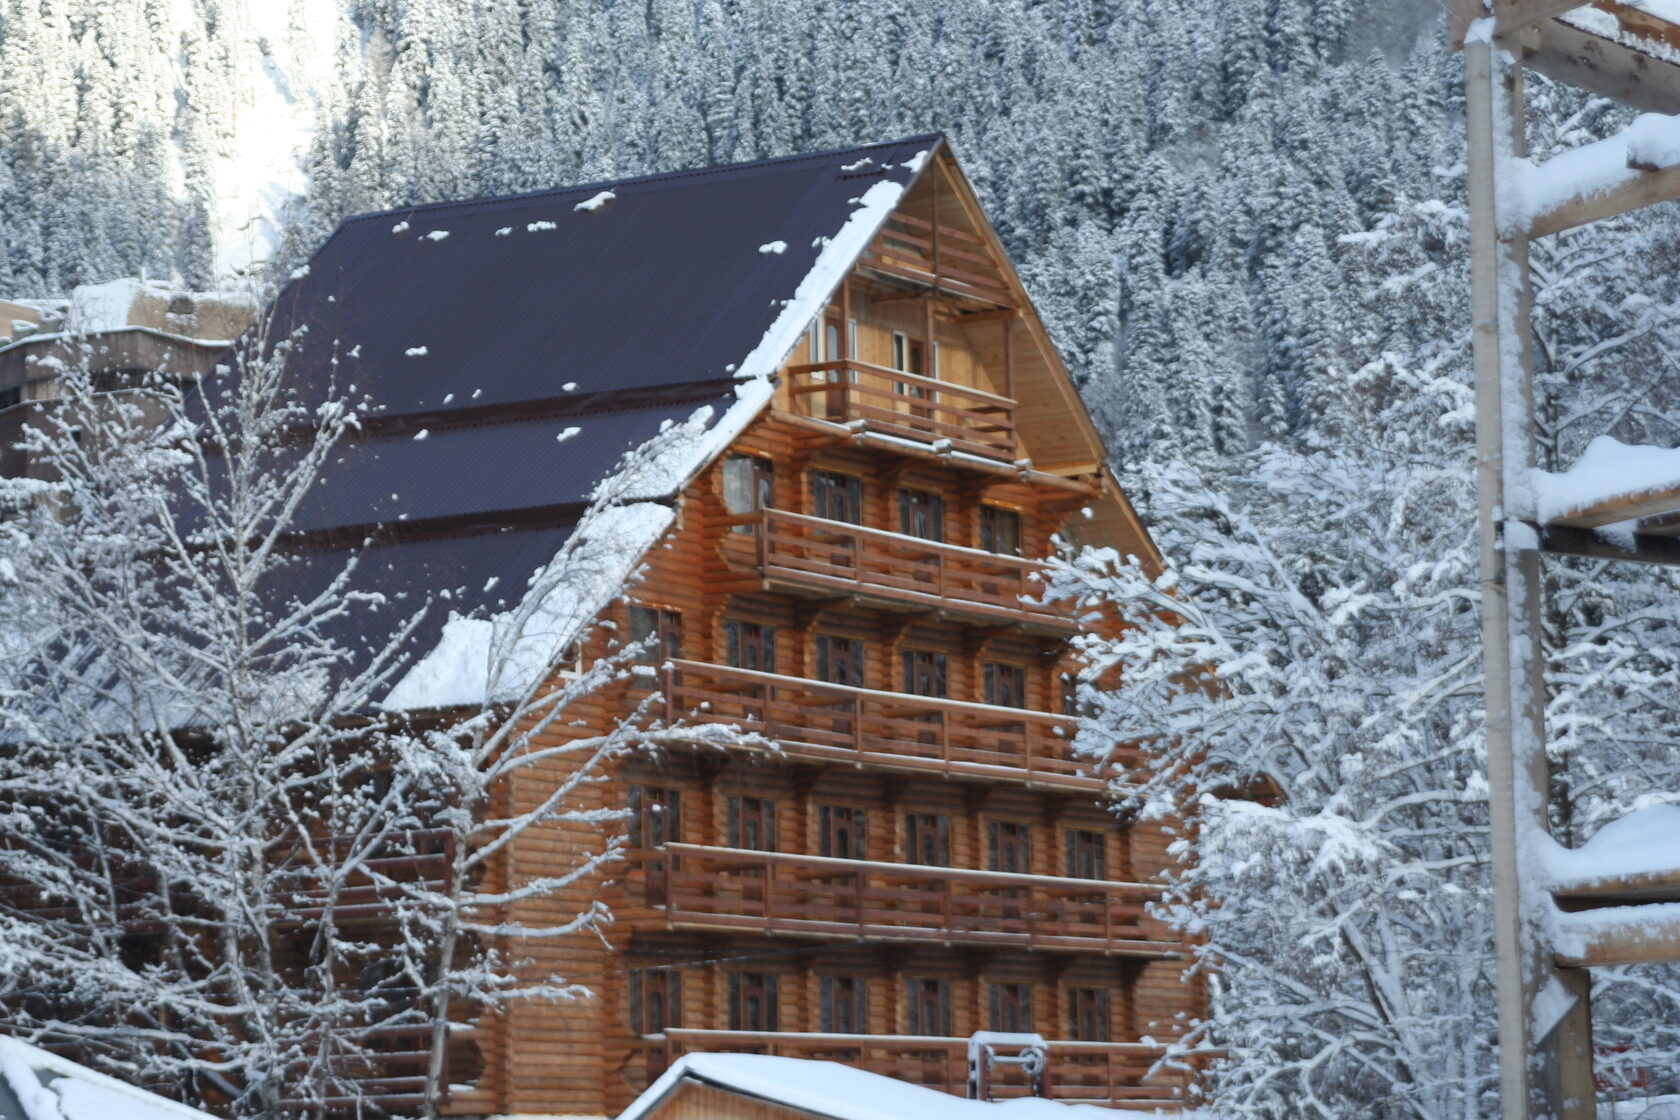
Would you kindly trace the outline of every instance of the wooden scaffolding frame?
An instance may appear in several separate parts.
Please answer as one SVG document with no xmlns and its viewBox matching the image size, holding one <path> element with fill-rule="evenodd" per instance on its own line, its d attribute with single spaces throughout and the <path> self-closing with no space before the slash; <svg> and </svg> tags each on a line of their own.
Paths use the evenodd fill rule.
<svg viewBox="0 0 1680 1120">
<path fill-rule="evenodd" d="M 1671 904 L 1680 902 L 1680 868 L 1567 883 L 1547 875 L 1549 781 L 1543 671 L 1541 554 L 1547 552 L 1680 564 L 1680 545 L 1669 526 L 1680 525 L 1680 484 L 1616 496 L 1544 516 L 1534 496 L 1535 437 L 1529 248 L 1531 240 L 1680 196 L 1680 166 L 1645 156 L 1632 133 L 1602 142 L 1596 173 L 1573 190 L 1567 173 L 1548 178 L 1549 192 L 1524 191 L 1524 178 L 1548 173 L 1525 160 L 1523 73 L 1528 69 L 1647 112 L 1680 114 L 1680 26 L 1661 14 L 1680 5 L 1614 0 L 1455 0 L 1454 34 L 1465 55 L 1480 534 L 1502 1110 L 1506 1120 L 1581 1120 L 1595 1116 L 1590 969 L 1595 966 L 1680 960 L 1680 923 Z M 1600 537 L 1595 527 L 1637 519 L 1631 545 Z"/>
</svg>

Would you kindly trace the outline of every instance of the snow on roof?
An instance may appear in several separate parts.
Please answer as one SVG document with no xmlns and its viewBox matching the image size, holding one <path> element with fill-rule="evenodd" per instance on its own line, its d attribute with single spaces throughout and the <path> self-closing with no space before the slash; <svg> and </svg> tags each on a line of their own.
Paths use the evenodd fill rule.
<svg viewBox="0 0 1680 1120">
<path fill-rule="evenodd" d="M 39 1048 L 14 1039 L 0 1037 L 0 1120 L 210 1120 L 209 1114 L 172 1101 L 84 1067 Z"/>
<path fill-rule="evenodd" d="M 838 1120 L 1099 1120 L 1115 1120 L 1112 1109 L 1029 1097 L 997 1102 L 975 1101 L 834 1062 L 749 1054 L 699 1054 L 683 1055 L 619 1116 L 618 1120 L 642 1120 L 685 1080 L 704 1083 Z M 1192 1113 L 1168 1113 L 1190 1120 Z"/>
</svg>

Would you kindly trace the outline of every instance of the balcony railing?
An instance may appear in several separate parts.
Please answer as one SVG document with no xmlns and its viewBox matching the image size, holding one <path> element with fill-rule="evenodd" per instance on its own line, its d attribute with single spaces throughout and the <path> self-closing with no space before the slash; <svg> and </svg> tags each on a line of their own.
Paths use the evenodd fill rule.
<svg viewBox="0 0 1680 1120">
<path fill-rule="evenodd" d="M 672 843 L 659 849 L 648 876 L 649 902 L 662 906 L 671 925 L 795 935 L 1116 952 L 1159 958 L 1176 954 L 1183 944 L 1164 924 L 1147 916 L 1146 905 L 1160 896 L 1158 888 L 1140 884 L 843 859 Z"/>
<path fill-rule="evenodd" d="M 647 1040 L 648 1076 L 654 1078 L 685 1052 L 741 1052 L 833 1061 L 962 1096 L 967 1090 L 968 1039 L 937 1036 L 756 1032 L 672 1028 Z M 1214 1054 L 1203 1053 L 1172 1061 L 1151 1072 L 1168 1052 L 1164 1046 L 1138 1043 L 1107 1043 L 1051 1040 L 1047 1046 L 1046 1090 L 1051 1099 L 1139 1109 L 1182 1107 L 1194 1071 Z M 1029 1096 L 1031 1090 L 1023 1073 L 1000 1066 L 992 1082 L 993 1098 Z"/>
<path fill-rule="evenodd" d="M 1118 750 L 1101 763 L 1076 760 L 1070 743 L 1076 720 L 1028 710 L 828 684 L 807 679 L 680 660 L 667 662 L 662 685 L 667 723 L 728 723 L 776 742 L 789 757 L 1052 786 L 1083 791 L 1100 791 L 1130 775 L 1141 762 L 1136 750 Z"/>
<path fill-rule="evenodd" d="M 1035 576 L 1043 565 L 1028 560 L 790 512 L 768 510 L 728 520 L 754 527 L 757 538 L 754 561 L 764 580 L 829 595 L 844 594 L 890 608 L 939 611 L 983 622 L 1006 622 L 1057 635 L 1075 633 L 1080 625 L 1066 601 L 1042 601 Z M 726 541 L 726 550 L 744 563 L 741 546 Z"/>
<path fill-rule="evenodd" d="M 983 390 L 854 360 L 836 360 L 788 367 L 794 413 L 943 449 L 947 448 L 1007 463 L 1019 458 L 1014 400 Z"/>
</svg>

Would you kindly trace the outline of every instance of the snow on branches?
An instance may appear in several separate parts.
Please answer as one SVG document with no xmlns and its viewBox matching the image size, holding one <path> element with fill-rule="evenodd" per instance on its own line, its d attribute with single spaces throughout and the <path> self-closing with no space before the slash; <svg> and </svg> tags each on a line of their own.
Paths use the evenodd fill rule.
<svg viewBox="0 0 1680 1120">
<path fill-rule="evenodd" d="M 627 457 L 600 487 L 561 552 L 533 576 L 528 593 L 503 615 L 448 624 L 475 639 L 469 662 L 477 694 L 451 695 L 438 678 L 393 705 L 392 691 L 428 659 L 414 644 L 424 613 L 442 607 L 424 587 L 401 600 L 365 589 L 362 549 L 311 549 L 304 513 L 371 405 L 338 386 L 299 388 L 289 377 L 296 340 L 256 334 L 232 367 L 195 383 L 153 374 L 117 392 L 98 391 L 88 370 L 66 372 L 63 401 L 37 411 L 26 439 L 33 477 L 0 482 L 0 762 L 1 998 L 13 1028 L 130 1078 L 244 1116 L 330 1101 L 354 1109 L 393 1038 L 429 1055 L 414 1111 L 436 1114 L 456 1026 L 513 999 L 575 999 L 567 938 L 589 936 L 611 916 L 578 889 L 620 857 L 620 811 L 600 797 L 600 777 L 620 754 L 677 736 L 729 738 L 732 728 L 670 729 L 653 718 L 659 696 L 624 688 L 638 647 L 597 626 L 596 617 L 635 580 L 637 559 L 669 522 L 670 508 L 643 498 L 648 467 L 702 442 L 707 417 L 676 425 Z M 538 836 L 566 841 L 537 872 L 509 861 L 513 846 Z M 584 705 L 613 714 L 585 721 Z"/>
</svg>

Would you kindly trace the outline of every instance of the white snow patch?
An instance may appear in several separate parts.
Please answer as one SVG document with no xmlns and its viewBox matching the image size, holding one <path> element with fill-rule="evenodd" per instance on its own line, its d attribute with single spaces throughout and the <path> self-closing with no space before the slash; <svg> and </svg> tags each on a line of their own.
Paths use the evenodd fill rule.
<svg viewBox="0 0 1680 1120">
<path fill-rule="evenodd" d="M 618 1120 L 641 1120 L 684 1079 L 733 1089 L 743 1094 L 785 1104 L 799 1110 L 841 1120 L 1112 1120 L 1115 1112 L 1105 1108 L 1030 1097 L 995 1102 L 963 1099 L 937 1090 L 837 1063 L 766 1055 L 693 1053 L 682 1056 L 621 1114 Z"/>
<path fill-rule="evenodd" d="M 405 220 L 392 225 L 392 234 L 400 234 L 406 232 L 410 227 L 410 223 Z"/>
<path fill-rule="evenodd" d="M 443 230 L 434 230 L 424 235 L 426 239 L 436 242 L 448 238 L 450 235 L 449 231 Z"/>
<path fill-rule="evenodd" d="M 582 429 L 576 426 L 572 426 L 566 428 L 557 435 L 557 441 L 562 443 L 570 440 L 580 434 Z"/>
<path fill-rule="evenodd" d="M 14 1039 L 0 1037 L 0 1079 L 21 1104 L 26 1120 L 209 1120 L 209 1114 L 169 1100 Z"/>
<path fill-rule="evenodd" d="M 427 439 L 429 435 L 429 429 L 421 429 L 412 437 L 414 441 L 422 441 Z"/>
<path fill-rule="evenodd" d="M 841 171 L 849 173 L 861 171 L 873 165 L 874 161 L 872 157 L 865 156 L 854 162 L 847 164 L 841 166 Z"/>
<path fill-rule="evenodd" d="M 781 240 L 777 240 L 761 245 L 758 250 L 762 254 L 775 254 L 779 255 L 785 253 L 788 246 L 786 242 Z"/>
<path fill-rule="evenodd" d="M 1600 435 L 1589 444 L 1577 462 L 1565 472 L 1532 471 L 1532 485 L 1536 499 L 1538 520 L 1549 522 L 1570 512 L 1617 498 L 1649 491 L 1680 490 L 1680 450 L 1624 444 L 1612 437 Z"/>
<path fill-rule="evenodd" d="M 1680 868 L 1680 804 L 1659 804 L 1646 807 L 1605 825 L 1580 847 L 1571 850 L 1553 842 L 1545 851 L 1545 866 L 1554 886 L 1600 879 L 1654 873 Z"/>
<path fill-rule="evenodd" d="M 429 352 L 428 347 L 422 346 L 405 349 L 405 356 L 415 357 L 426 356 Z"/>
<path fill-rule="evenodd" d="M 527 232 L 535 232 L 553 230 L 558 228 L 556 222 L 545 220 L 541 220 L 526 224 Z"/>
<path fill-rule="evenodd" d="M 1535 220 L 1573 199 L 1600 196 L 1639 178 L 1643 168 L 1665 168 L 1680 165 L 1680 118 L 1661 114 L 1641 114 L 1623 131 L 1603 140 L 1581 146 L 1559 154 L 1539 165 L 1528 159 L 1513 160 L 1512 212 L 1500 214 L 1502 228 L 1508 233 L 1527 226 Z"/>
<path fill-rule="evenodd" d="M 478 704 L 517 697 L 549 671 L 561 651 L 610 602 L 620 594 L 640 558 L 672 524 L 676 512 L 665 504 L 638 502 L 604 509 L 578 530 L 584 535 L 562 555 L 564 569 L 548 566 L 533 573 L 526 598 L 516 607 L 485 620 L 452 615 L 444 626 L 438 645 L 408 671 L 380 705 L 388 711 Z"/>
<path fill-rule="evenodd" d="M 919 173 L 925 165 L 930 153 L 927 149 L 917 153 L 909 160 L 899 165 L 913 172 L 911 174 Z"/>
<path fill-rule="evenodd" d="M 496 230 L 494 235 L 498 237 L 510 236 L 513 231 L 513 227 L 509 226 L 507 227 L 501 227 Z"/>
<path fill-rule="evenodd" d="M 568 392 L 573 392 L 577 387 L 577 383 L 573 381 L 569 381 L 562 386 L 563 391 Z"/>
<path fill-rule="evenodd" d="M 603 190 L 590 198 L 574 206 L 574 212 L 596 212 L 608 205 L 616 199 L 615 193 L 609 190 Z"/>
</svg>

